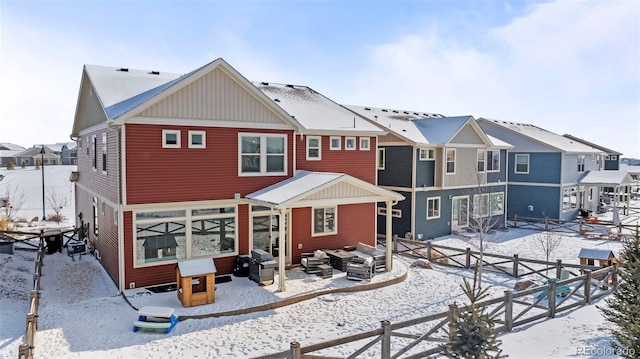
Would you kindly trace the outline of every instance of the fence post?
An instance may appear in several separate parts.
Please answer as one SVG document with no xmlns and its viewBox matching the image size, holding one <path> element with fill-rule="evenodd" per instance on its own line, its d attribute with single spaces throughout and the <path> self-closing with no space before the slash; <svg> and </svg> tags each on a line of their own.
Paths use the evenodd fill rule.
<svg viewBox="0 0 640 359">
<path fill-rule="evenodd" d="M 398 237 L 394 235 L 393 237 L 392 235 L 392 242 L 393 244 L 392 248 L 394 253 L 398 253 Z"/>
<path fill-rule="evenodd" d="M 549 218 L 545 216 L 544 220 L 545 226 L 545 231 L 549 231 Z"/>
<path fill-rule="evenodd" d="M 585 279 L 584 282 L 584 298 L 585 304 L 590 304 L 591 300 L 591 287 L 592 275 L 591 270 L 586 269 L 588 270 L 584 270 Z"/>
<path fill-rule="evenodd" d="M 513 257 L 513 277 L 518 278 L 519 276 L 519 256 L 518 254 L 514 254 Z"/>
<path fill-rule="evenodd" d="M 583 220 L 584 219 L 580 218 L 579 223 L 579 234 L 582 235 L 583 235 Z"/>
<path fill-rule="evenodd" d="M 391 331 L 390 322 L 387 320 L 382 320 L 381 323 L 383 331 L 383 335 L 381 345 L 381 359 L 391 359 Z"/>
<path fill-rule="evenodd" d="M 430 262 L 432 259 L 432 252 L 431 241 L 428 241 L 427 244 L 427 258 Z"/>
<path fill-rule="evenodd" d="M 453 305 L 449 305 L 449 328 L 448 332 L 449 340 L 450 342 L 454 340 L 455 340 L 456 334 L 455 330 L 454 329 L 454 325 L 457 320 L 458 314 L 458 309 L 456 304 L 451 304 Z"/>
<path fill-rule="evenodd" d="M 556 313 L 556 295 L 557 283 L 553 280 L 548 280 L 550 287 L 547 294 L 548 298 L 549 312 L 549 316 L 550 318 L 554 318 Z"/>
<path fill-rule="evenodd" d="M 516 213 L 514 216 L 514 228 L 517 228 L 518 227 L 517 223 L 518 217 Z"/>
<path fill-rule="evenodd" d="M 466 257 L 465 268 L 468 269 L 470 268 L 471 262 L 471 248 L 467 247 L 466 250 Z"/>
<path fill-rule="evenodd" d="M 506 330 L 507 332 L 511 332 L 513 327 L 513 292 L 508 290 L 504 291 L 505 297 L 505 322 Z"/>
<path fill-rule="evenodd" d="M 300 347 L 300 343 L 296 341 L 294 341 L 290 343 L 290 347 L 292 358 L 293 359 L 301 359 L 302 357 L 301 349 Z"/>
<path fill-rule="evenodd" d="M 561 278 L 562 270 L 562 262 L 559 258 L 556 263 L 556 278 L 560 279 Z"/>
</svg>

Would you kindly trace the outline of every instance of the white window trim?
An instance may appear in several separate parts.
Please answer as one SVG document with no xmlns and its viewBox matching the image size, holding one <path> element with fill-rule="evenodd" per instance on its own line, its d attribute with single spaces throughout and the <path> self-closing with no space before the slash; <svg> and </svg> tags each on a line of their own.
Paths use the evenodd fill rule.
<svg viewBox="0 0 640 359">
<path fill-rule="evenodd" d="M 617 155 L 611 155 L 610 158 L 610 160 L 615 161 L 617 161 L 618 157 L 617 159 Z"/>
<path fill-rule="evenodd" d="M 529 174 L 530 170 L 530 159 L 529 154 L 515 154 L 514 161 L 514 173 L 519 174 Z M 527 169 L 527 171 L 526 172 L 518 171 L 518 160 L 517 162 L 518 157 L 526 157 Z"/>
<path fill-rule="evenodd" d="M 371 141 L 370 137 L 360 137 L 359 140 L 359 150 L 362 151 L 369 151 L 370 149 L 370 145 Z"/>
<path fill-rule="evenodd" d="M 137 224 L 154 223 L 161 222 L 161 219 L 150 218 L 142 219 L 135 219 L 138 212 L 149 212 L 150 209 L 133 211 L 132 215 L 133 221 L 132 232 L 134 243 L 132 254 L 133 256 L 133 267 L 138 268 L 151 267 L 176 263 L 182 260 L 197 258 L 204 258 L 200 256 L 193 256 L 192 243 L 192 232 L 191 225 L 192 221 L 197 220 L 217 218 L 228 218 L 233 217 L 228 214 L 193 215 L 191 211 L 205 207 L 190 207 L 177 209 L 180 210 L 185 210 L 185 216 L 171 217 L 167 219 L 185 220 L 185 257 L 183 258 L 147 263 L 137 263 L 135 240 L 137 240 L 136 233 Z M 218 257 L 234 257 L 238 255 L 238 247 L 240 242 L 236 231 L 235 246 L 235 251 L 233 252 L 215 254 L 209 257 L 217 258 Z M 233 218 L 236 224 L 238 223 L 238 209 L 236 204 L 222 202 L 214 206 L 219 207 L 235 207 Z M 156 208 L 157 211 L 170 210 L 175 210 L 175 208 Z"/>
<path fill-rule="evenodd" d="M 377 152 L 378 157 L 377 160 L 377 169 L 379 170 L 383 170 L 385 169 L 386 161 L 386 149 L 384 148 L 379 148 Z"/>
<path fill-rule="evenodd" d="M 179 130 L 162 130 L 162 148 L 180 148 L 181 146 L 181 131 Z M 170 134 L 175 134 L 177 139 L 176 144 L 167 144 L 166 137 L 166 136 Z"/>
<path fill-rule="evenodd" d="M 321 136 L 307 136 L 306 139 L 306 160 L 313 161 L 318 161 L 322 159 L 322 140 Z M 317 149 L 318 151 L 318 156 L 316 157 L 312 157 L 308 154 L 310 149 Z M 315 147 L 311 147 L 310 145 L 310 141 L 312 140 L 317 140 L 319 146 Z"/>
<path fill-rule="evenodd" d="M 456 158 L 457 156 L 456 149 L 445 149 L 444 153 L 445 161 L 445 174 L 448 175 L 455 175 L 456 173 Z M 451 172 L 448 171 L 448 164 L 449 162 L 447 158 L 447 152 L 450 152 L 448 151 L 453 151 L 453 171 Z"/>
<path fill-rule="evenodd" d="M 199 131 L 189 130 L 188 133 L 189 143 L 188 147 L 191 148 L 206 148 L 206 131 Z M 192 141 L 192 136 L 195 135 L 201 135 L 202 137 L 202 144 L 194 144 Z"/>
<path fill-rule="evenodd" d="M 345 137 L 345 150 L 349 150 L 352 151 L 356 150 L 357 145 L 356 138 L 357 137 Z M 353 143 L 353 147 L 348 147 L 348 145 L 350 141 Z"/>
<path fill-rule="evenodd" d="M 238 176 L 242 177 L 263 176 L 273 176 L 286 175 L 288 172 L 288 159 L 287 134 L 279 134 L 253 133 L 243 132 L 238 134 Z M 259 153 L 261 166 L 260 172 L 242 172 L 242 137 L 260 137 L 261 149 Z M 280 137 L 284 139 L 284 152 L 282 155 L 284 159 L 283 168 L 283 172 L 267 172 L 267 165 L 266 161 L 267 157 L 266 148 L 266 139 L 269 137 Z"/>
<path fill-rule="evenodd" d="M 107 174 L 106 160 L 107 156 L 107 134 L 103 132 L 102 137 L 102 157 L 101 155 L 102 163 L 102 172 L 103 174 Z"/>
<path fill-rule="evenodd" d="M 341 146 L 342 138 L 339 136 L 331 136 L 330 139 L 330 150 L 341 150 Z M 336 140 L 338 141 L 338 146 L 333 146 L 333 141 Z"/>
<path fill-rule="evenodd" d="M 484 169 L 480 170 L 477 168 L 478 172 L 487 172 L 487 150 L 483 148 L 481 148 L 476 150 L 476 167 L 480 167 L 478 166 L 481 161 L 483 164 L 483 168 Z M 480 159 L 479 156 L 482 151 L 483 153 L 482 157 L 484 158 Z"/>
<path fill-rule="evenodd" d="M 312 207 L 311 214 L 311 225 L 312 237 L 317 237 L 322 236 L 333 235 L 337 234 L 338 230 L 338 206 L 320 206 L 318 207 Z M 326 221 L 326 209 L 333 208 L 334 210 L 334 227 L 333 231 L 329 232 L 323 232 L 315 233 L 315 218 L 314 213 L 316 209 L 325 209 L 325 218 L 323 218 L 323 222 Z"/>
<path fill-rule="evenodd" d="M 427 220 L 432 219 L 436 219 L 441 217 L 441 199 L 438 195 L 438 197 L 429 197 L 427 198 L 426 209 L 426 218 Z M 434 200 L 437 200 L 438 207 L 437 209 L 438 215 L 436 216 L 429 216 L 429 202 Z"/>
<path fill-rule="evenodd" d="M 488 170 L 485 172 L 500 172 L 500 160 L 501 154 L 500 150 L 495 150 L 491 149 L 486 151 L 486 159 L 485 168 Z M 488 168 L 490 162 L 491 164 L 493 160 L 492 156 L 490 159 L 489 154 L 489 152 L 498 154 L 498 160 L 497 169 L 493 169 L 493 167 L 490 171 Z"/>
<path fill-rule="evenodd" d="M 398 209 L 394 209 L 392 208 L 391 212 L 391 216 L 395 218 L 402 218 L 402 210 Z M 382 216 L 386 216 L 387 212 L 387 211 L 386 207 L 377 207 L 377 214 Z"/>
<path fill-rule="evenodd" d="M 505 205 L 504 200 L 504 192 L 492 192 L 494 193 L 490 193 L 489 202 L 489 211 L 491 216 L 500 215 L 504 214 L 504 209 Z M 502 197 L 502 207 L 500 211 L 495 211 L 494 213 L 492 204 L 493 204 L 492 198 L 498 196 L 501 195 Z"/>
<path fill-rule="evenodd" d="M 118 224 L 118 210 L 119 209 L 115 208 L 113 210 L 113 221 L 115 226 L 119 225 Z"/>
<path fill-rule="evenodd" d="M 435 149 L 431 148 L 420 148 L 419 151 L 419 160 L 421 161 L 434 160 L 435 158 Z"/>
</svg>

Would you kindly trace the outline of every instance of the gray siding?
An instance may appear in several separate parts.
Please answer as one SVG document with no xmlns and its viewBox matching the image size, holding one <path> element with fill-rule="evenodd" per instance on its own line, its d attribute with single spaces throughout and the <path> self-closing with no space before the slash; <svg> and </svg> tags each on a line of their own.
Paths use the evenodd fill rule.
<svg viewBox="0 0 640 359">
<path fill-rule="evenodd" d="M 456 155 L 455 174 L 444 174 L 444 187 L 455 186 L 460 186 L 477 185 L 478 180 L 475 174 L 477 166 L 477 148 L 463 148 L 447 147 L 447 149 L 456 149 Z M 446 166 L 446 157 L 443 164 L 442 171 L 445 172 Z M 483 176 L 482 180 L 484 180 L 484 174 L 480 174 Z"/>
<path fill-rule="evenodd" d="M 484 146 L 484 143 L 482 139 L 471 125 L 467 123 L 450 141 L 450 143 L 457 144 L 475 144 L 479 145 Z"/>
</svg>

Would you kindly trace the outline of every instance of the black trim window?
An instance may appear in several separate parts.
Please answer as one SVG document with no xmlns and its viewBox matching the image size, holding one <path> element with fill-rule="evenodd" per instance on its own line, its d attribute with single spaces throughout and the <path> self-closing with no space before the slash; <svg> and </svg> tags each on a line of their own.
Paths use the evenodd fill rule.
<svg viewBox="0 0 640 359">
<path fill-rule="evenodd" d="M 91 139 L 92 143 L 92 150 L 91 152 L 92 156 L 91 161 L 92 159 L 92 167 L 95 171 L 97 168 L 97 142 L 95 134 Z"/>
<path fill-rule="evenodd" d="M 107 174 L 107 134 L 103 132 L 102 137 L 102 169 L 103 173 Z"/>
</svg>

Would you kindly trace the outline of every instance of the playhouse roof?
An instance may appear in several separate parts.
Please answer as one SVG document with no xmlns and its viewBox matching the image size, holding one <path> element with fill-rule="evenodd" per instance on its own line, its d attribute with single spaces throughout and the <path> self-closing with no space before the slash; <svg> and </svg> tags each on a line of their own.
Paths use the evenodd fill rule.
<svg viewBox="0 0 640 359">
<path fill-rule="evenodd" d="M 213 259 L 209 258 L 203 258 L 197 259 L 186 260 L 178 262 L 178 266 L 180 273 L 182 277 L 196 276 L 213 273 L 217 272 Z"/>
<path fill-rule="evenodd" d="M 581 249 L 578 255 L 578 258 L 587 258 L 601 260 L 615 259 L 615 257 L 612 251 L 610 250 L 606 250 L 586 248 L 581 248 Z"/>
</svg>

